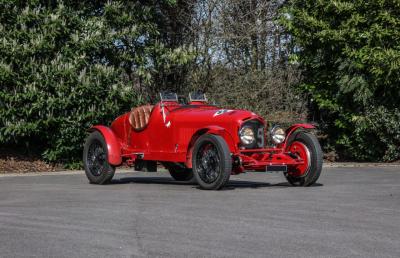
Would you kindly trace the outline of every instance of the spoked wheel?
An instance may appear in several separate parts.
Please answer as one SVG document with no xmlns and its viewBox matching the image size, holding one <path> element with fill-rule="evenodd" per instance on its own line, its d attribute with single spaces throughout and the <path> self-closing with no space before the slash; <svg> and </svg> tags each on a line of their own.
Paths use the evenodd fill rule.
<svg viewBox="0 0 400 258">
<path fill-rule="evenodd" d="M 289 183 L 295 186 L 309 186 L 315 183 L 318 179 L 321 173 L 323 160 L 323 155 L 322 150 L 318 141 L 316 137 L 312 134 L 304 132 L 298 132 L 291 136 L 288 142 L 287 146 L 287 151 L 291 153 L 304 161 L 304 163 L 300 165 L 293 167 L 288 167 L 288 170 L 285 176 Z"/>
<path fill-rule="evenodd" d="M 232 169 L 232 161 L 229 149 L 226 143 L 222 137 L 215 135 L 207 134 L 200 137 L 196 142 L 193 152 L 192 160 L 193 164 L 193 170 L 195 177 L 201 188 L 209 190 L 217 190 L 222 188 L 229 180 Z"/>
<path fill-rule="evenodd" d="M 164 167 L 168 170 L 172 178 L 173 178 L 177 181 L 184 181 L 191 182 L 195 182 L 195 180 L 192 169 L 186 168 L 183 164 L 171 162 L 163 162 Z"/>
<path fill-rule="evenodd" d="M 96 131 L 90 134 L 86 141 L 84 148 L 83 157 L 83 161 L 86 175 L 90 183 L 97 184 L 105 184 L 110 182 L 115 172 L 115 168 L 109 164 L 107 159 L 108 155 L 107 150 L 107 146 L 103 137 L 100 133 Z"/>
</svg>

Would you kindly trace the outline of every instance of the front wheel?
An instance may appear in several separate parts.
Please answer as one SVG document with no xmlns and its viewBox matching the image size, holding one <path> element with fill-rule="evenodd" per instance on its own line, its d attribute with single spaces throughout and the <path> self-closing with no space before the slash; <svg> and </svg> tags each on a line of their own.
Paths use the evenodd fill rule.
<svg viewBox="0 0 400 258">
<path fill-rule="evenodd" d="M 290 167 L 285 175 L 286 179 L 291 185 L 298 186 L 309 186 L 315 183 L 318 179 L 321 173 L 322 169 L 323 157 L 323 153 L 320 145 L 315 135 L 305 132 L 301 131 L 293 134 L 288 140 L 287 147 L 287 151 L 290 152 L 303 160 L 304 164 L 294 167 Z"/>
<path fill-rule="evenodd" d="M 194 146 L 192 160 L 193 172 L 198 183 L 202 189 L 211 190 L 218 190 L 225 186 L 229 179 L 232 169 L 232 160 L 229 149 L 224 139 L 219 136 L 210 134 L 206 134 L 199 137 Z"/>
<path fill-rule="evenodd" d="M 114 175 L 115 171 L 115 167 L 109 164 L 107 157 L 108 157 L 107 145 L 103 137 L 99 132 L 95 131 L 90 134 L 87 139 L 85 143 L 83 154 L 83 162 L 86 175 L 90 183 L 95 184 L 104 184 L 109 183 Z"/>
</svg>

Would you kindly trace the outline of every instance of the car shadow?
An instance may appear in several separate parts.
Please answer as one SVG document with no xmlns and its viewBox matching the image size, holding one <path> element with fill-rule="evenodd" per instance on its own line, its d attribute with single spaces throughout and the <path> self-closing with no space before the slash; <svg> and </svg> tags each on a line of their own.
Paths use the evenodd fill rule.
<svg viewBox="0 0 400 258">
<path fill-rule="evenodd" d="M 175 181 L 174 179 L 166 177 L 122 177 L 124 178 L 114 179 L 111 180 L 110 184 L 128 184 L 132 183 L 147 184 L 155 184 L 176 185 L 196 185 L 198 184 L 187 182 Z"/>
<path fill-rule="evenodd" d="M 143 184 L 151 184 L 172 185 L 191 185 L 195 188 L 201 189 L 196 183 L 190 182 L 185 182 L 175 181 L 174 179 L 166 177 L 122 177 L 124 178 L 114 179 L 109 183 L 114 185 L 117 184 L 128 184 L 132 183 Z M 281 188 L 294 187 L 287 182 L 273 184 L 265 182 L 250 181 L 244 180 L 236 180 L 232 179 L 228 183 L 222 190 L 230 190 L 248 188 L 264 188 L 268 187 L 275 188 Z M 323 184 L 317 183 L 309 187 L 316 187 L 323 186 Z"/>
<path fill-rule="evenodd" d="M 221 190 L 232 190 L 238 188 L 238 189 L 243 188 L 261 188 L 265 187 L 276 188 L 286 188 L 291 187 L 291 188 L 295 187 L 293 186 L 287 182 L 284 182 L 273 184 L 268 183 L 251 181 L 237 180 L 230 180 L 229 183 Z M 323 186 L 323 184 L 317 183 L 316 183 L 309 187 L 316 187 Z"/>
</svg>

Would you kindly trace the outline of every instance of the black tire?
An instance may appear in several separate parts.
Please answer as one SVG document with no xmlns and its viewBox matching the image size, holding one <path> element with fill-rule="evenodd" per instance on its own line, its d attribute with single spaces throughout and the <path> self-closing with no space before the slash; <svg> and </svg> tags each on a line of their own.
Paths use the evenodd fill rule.
<svg viewBox="0 0 400 258">
<path fill-rule="evenodd" d="M 187 168 L 183 165 L 178 163 L 170 162 L 163 162 L 164 167 L 168 170 L 172 178 L 173 178 L 177 181 L 182 181 L 195 182 L 194 177 L 192 169 Z"/>
<path fill-rule="evenodd" d="M 202 189 L 211 190 L 218 190 L 224 187 L 229 180 L 232 169 L 232 160 L 229 149 L 224 139 L 218 135 L 206 134 L 199 137 L 195 144 L 192 157 L 193 167 L 193 172 L 197 182 Z"/>
<path fill-rule="evenodd" d="M 306 146 L 310 154 L 310 163 L 308 168 L 304 175 L 300 176 L 295 176 L 291 175 L 289 171 L 284 175 L 289 183 L 294 186 L 310 186 L 314 184 L 318 179 L 320 175 L 322 170 L 323 158 L 323 153 L 320 145 L 315 135 L 304 131 L 300 131 L 293 134 L 288 140 L 287 147 L 291 146 L 294 142 L 298 141 Z"/>
<path fill-rule="evenodd" d="M 90 134 L 87 138 L 85 144 L 83 154 L 83 162 L 86 175 L 90 183 L 95 184 L 105 184 L 109 183 L 114 175 L 115 171 L 115 167 L 108 163 L 108 152 L 106 143 L 101 133 L 97 131 Z"/>
</svg>

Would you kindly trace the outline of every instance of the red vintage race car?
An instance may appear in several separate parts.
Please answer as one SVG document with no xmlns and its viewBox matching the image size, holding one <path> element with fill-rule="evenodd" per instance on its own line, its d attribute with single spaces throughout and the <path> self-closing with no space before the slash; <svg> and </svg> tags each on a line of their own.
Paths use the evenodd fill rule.
<svg viewBox="0 0 400 258">
<path fill-rule="evenodd" d="M 315 127 L 309 124 L 295 124 L 285 130 L 277 126 L 267 131 L 267 125 L 263 118 L 252 112 L 244 110 L 224 109 L 208 104 L 204 94 L 189 94 L 189 100 L 187 104 L 180 104 L 177 95 L 173 93 L 160 93 L 161 101 L 155 105 L 146 105 L 137 107 L 115 119 L 110 126 L 96 125 L 89 129 L 90 134 L 87 139 L 84 147 L 83 160 L 85 171 L 90 183 L 103 184 L 110 182 L 114 174 L 116 167 L 124 163 L 134 167 L 139 171 L 157 171 L 157 164 L 162 164 L 176 181 L 196 181 L 202 189 L 221 189 L 229 180 L 230 174 L 238 174 L 247 171 L 283 172 L 290 185 L 309 186 L 315 183 L 320 175 L 322 167 L 322 151 L 318 140 L 309 130 Z"/>
</svg>

